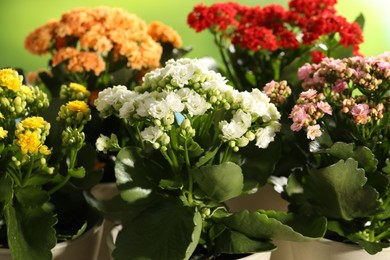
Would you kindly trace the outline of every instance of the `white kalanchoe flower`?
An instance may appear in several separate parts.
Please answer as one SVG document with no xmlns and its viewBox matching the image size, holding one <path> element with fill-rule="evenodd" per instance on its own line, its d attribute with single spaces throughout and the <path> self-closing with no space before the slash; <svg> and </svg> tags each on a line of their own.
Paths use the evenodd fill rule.
<svg viewBox="0 0 390 260">
<path fill-rule="evenodd" d="M 148 114 L 153 118 L 158 119 L 162 119 L 166 117 L 171 111 L 166 101 L 164 100 L 159 100 L 161 101 L 156 100 L 150 104 L 148 108 Z"/>
<path fill-rule="evenodd" d="M 258 129 L 256 133 L 255 132 L 256 138 L 256 143 L 255 145 L 259 147 L 264 149 L 267 148 L 270 143 L 274 141 L 274 137 L 276 136 L 276 132 L 280 131 L 280 128 L 281 126 L 279 122 L 273 122 L 273 124 L 265 127 L 266 128 L 262 128 Z"/>
<path fill-rule="evenodd" d="M 220 128 L 222 133 L 222 139 L 225 140 L 229 141 L 231 140 L 235 140 L 239 138 L 245 134 L 247 130 L 247 128 L 243 126 L 243 125 L 235 121 L 231 121 L 229 124 L 228 122 L 224 120 L 219 123 Z"/>
<path fill-rule="evenodd" d="M 151 143 L 152 144 L 156 144 L 157 140 L 163 135 L 163 131 L 161 130 L 159 126 L 150 126 L 146 128 L 141 132 L 141 137 L 146 141 Z"/>
<path fill-rule="evenodd" d="M 95 146 L 97 150 L 102 152 L 105 154 L 109 151 L 113 150 L 117 150 L 121 148 L 120 147 L 118 143 L 118 139 L 116 135 L 115 134 L 111 134 L 111 136 L 109 137 L 102 134 L 97 138 Z"/>
<path fill-rule="evenodd" d="M 171 92 L 166 94 L 165 100 L 170 109 L 174 112 L 182 112 L 185 107 L 185 106 L 182 102 L 181 98 L 177 93 Z"/>
<path fill-rule="evenodd" d="M 126 86 L 115 86 L 112 88 L 107 88 L 99 92 L 98 98 L 95 101 L 94 105 L 95 105 L 97 109 L 103 117 L 106 117 L 111 114 L 118 111 L 123 105 L 123 103 L 127 100 L 132 99 L 135 94 L 127 89 Z"/>
<path fill-rule="evenodd" d="M 242 125 L 243 128 L 247 129 L 251 126 L 252 122 L 252 116 L 248 113 L 243 112 L 242 110 L 238 110 L 234 115 L 232 121 L 236 122 L 237 124 Z"/>
<path fill-rule="evenodd" d="M 192 96 L 189 96 L 185 105 L 188 112 L 190 116 L 197 115 L 203 115 L 209 109 L 211 105 L 202 97 L 198 94 L 194 92 Z"/>
</svg>

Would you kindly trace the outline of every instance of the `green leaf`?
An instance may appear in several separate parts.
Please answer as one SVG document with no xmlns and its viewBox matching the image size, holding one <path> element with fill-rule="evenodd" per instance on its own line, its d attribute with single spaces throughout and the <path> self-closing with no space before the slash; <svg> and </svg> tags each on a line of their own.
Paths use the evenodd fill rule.
<svg viewBox="0 0 390 260">
<path fill-rule="evenodd" d="M 270 143 L 267 149 L 261 149 L 257 147 L 251 143 L 246 147 L 240 150 L 240 153 L 244 162 L 242 166 L 242 170 L 244 174 L 245 181 L 249 181 L 254 180 L 259 183 L 260 187 L 266 184 L 268 179 L 274 171 L 275 167 L 281 156 L 282 149 L 281 148 L 282 146 L 279 139 L 278 139 L 271 143 Z"/>
<path fill-rule="evenodd" d="M 363 14 L 362 13 L 355 19 L 355 23 L 356 21 L 359 25 L 362 31 L 363 31 L 364 26 L 365 22 L 365 19 Z"/>
<path fill-rule="evenodd" d="M 365 217 L 377 212 L 378 208 L 380 204 L 378 200 L 378 192 L 370 186 L 365 185 L 367 181 L 364 170 L 358 167 L 358 162 L 350 158 L 346 160 L 341 160 L 334 164 L 324 168 L 318 169 L 308 169 L 309 173 L 304 189 L 305 196 L 310 199 L 315 209 L 318 214 L 333 218 L 341 218 L 347 220 L 359 217 Z"/>
<path fill-rule="evenodd" d="M 245 235 L 239 232 L 233 230 L 225 229 L 223 233 L 215 240 L 215 254 L 241 254 L 258 252 L 262 252 L 274 250 L 277 247 L 268 240 L 256 240 Z"/>
<path fill-rule="evenodd" d="M 42 209 L 42 207 L 24 207 L 15 200 L 13 204 L 9 204 L 4 207 L 4 214 L 7 226 L 7 233 L 9 248 L 10 248 L 13 259 L 30 259 L 51 260 L 52 258 L 51 250 L 56 244 L 55 230 L 53 227 L 57 220 L 52 212 L 48 212 Z"/>
<path fill-rule="evenodd" d="M 192 252 L 194 245 L 198 244 L 201 226 L 198 213 L 195 212 L 193 208 L 185 207 L 181 203 L 176 201 L 165 200 L 147 209 L 132 221 L 124 225 L 116 240 L 116 247 L 113 253 L 114 259 L 121 260 L 133 259 L 176 260 L 186 259 Z"/>
<path fill-rule="evenodd" d="M 147 160 L 143 154 L 141 149 L 136 147 L 128 147 L 121 149 L 117 156 L 115 166 L 115 171 L 116 181 L 121 195 L 124 200 L 130 202 L 135 202 L 139 200 L 149 198 L 156 186 L 147 178 L 162 172 L 161 169 L 157 168 L 155 164 L 151 163 L 147 163 Z M 160 179 L 163 177 L 161 173 Z"/>
<path fill-rule="evenodd" d="M 40 207 L 46 202 L 49 200 L 49 196 L 47 192 L 36 187 L 32 186 L 27 186 L 29 187 L 19 188 L 15 189 L 15 195 L 19 203 L 24 207 Z"/>
<path fill-rule="evenodd" d="M 307 241 L 314 238 L 317 239 L 324 236 L 326 229 L 326 218 L 312 218 L 294 215 L 290 213 L 267 211 L 251 211 L 245 210 L 240 212 L 234 213 L 230 216 L 222 220 L 224 224 L 230 228 L 256 240 L 267 239 L 275 239 L 295 241 Z"/>
<path fill-rule="evenodd" d="M 212 161 L 214 158 L 219 149 L 219 147 L 217 147 L 213 149 L 215 150 L 207 151 L 205 152 L 204 156 L 200 157 L 198 161 L 195 165 L 197 168 L 201 166 L 202 166 L 210 161 Z"/>
<path fill-rule="evenodd" d="M 96 169 L 96 165 L 99 163 L 96 154 L 96 150 L 91 144 L 87 143 L 78 153 L 77 158 L 77 166 L 85 168 L 85 176 L 80 179 L 73 178 L 69 181 L 79 189 L 86 190 L 91 188 L 95 185 L 100 182 L 103 176 L 103 169 Z"/>
<path fill-rule="evenodd" d="M 196 142 L 192 139 L 189 139 L 187 144 L 187 148 L 189 155 L 190 158 L 195 158 L 200 156 L 204 151 L 204 149 Z"/>
<path fill-rule="evenodd" d="M 238 196 L 242 193 L 243 187 L 243 175 L 240 166 L 231 162 L 227 162 L 217 165 L 203 166 L 199 168 L 192 169 L 190 173 L 195 180 L 198 185 L 203 192 L 212 199 L 221 202 Z"/>
<path fill-rule="evenodd" d="M 388 157 L 386 160 L 386 165 L 382 170 L 383 172 L 389 175 L 390 175 L 390 160 Z"/>
<path fill-rule="evenodd" d="M 376 170 L 378 162 L 373 153 L 368 147 L 362 146 L 354 147 L 354 144 L 348 143 L 337 142 L 333 146 L 326 150 L 329 154 L 338 158 L 346 160 L 347 158 L 351 158 L 355 159 L 358 163 L 360 167 L 362 167 L 365 171 L 369 172 L 373 172 Z"/>
<path fill-rule="evenodd" d="M 6 203 L 10 201 L 11 200 L 13 191 L 12 187 L 13 183 L 12 179 L 11 179 L 6 176 L 1 176 L 0 179 L 0 202 L 3 203 L 5 202 Z"/>
<path fill-rule="evenodd" d="M 88 193 L 84 193 L 85 198 L 89 205 L 94 209 L 99 212 L 107 219 L 114 222 L 119 222 L 123 223 L 129 221 L 130 221 L 144 210 L 152 204 L 139 204 L 135 205 L 131 203 L 124 201 L 120 195 L 118 195 L 109 200 L 97 200 L 92 194 Z"/>
</svg>

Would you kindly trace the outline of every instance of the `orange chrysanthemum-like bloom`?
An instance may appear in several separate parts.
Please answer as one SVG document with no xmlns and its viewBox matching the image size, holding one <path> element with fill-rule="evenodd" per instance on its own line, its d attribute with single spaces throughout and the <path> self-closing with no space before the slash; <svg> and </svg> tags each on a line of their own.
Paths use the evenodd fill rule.
<svg viewBox="0 0 390 260">
<path fill-rule="evenodd" d="M 69 71 L 74 72 L 93 71 L 97 76 L 107 69 L 105 64 L 123 59 L 127 60 L 127 67 L 138 70 L 145 69 L 152 69 L 160 66 L 160 60 L 162 53 L 162 47 L 159 42 L 170 42 L 176 47 L 180 47 L 182 43 L 178 34 L 170 27 L 158 22 L 153 23 L 149 26 L 140 18 L 120 8 L 103 7 L 87 8 L 88 7 L 74 9 L 63 13 L 61 19 L 56 21 L 51 21 L 29 34 L 25 41 L 25 46 L 31 53 L 40 55 L 50 52 L 54 53 L 52 60 L 53 67 L 62 62 L 66 62 L 66 67 Z"/>
<path fill-rule="evenodd" d="M 154 40 L 159 42 L 163 42 L 171 43 L 174 47 L 178 48 L 182 47 L 182 42 L 181 38 L 178 33 L 169 26 L 166 25 L 158 21 L 153 21 L 155 22 L 151 22 L 148 26 L 148 34 L 151 35 Z"/>
</svg>

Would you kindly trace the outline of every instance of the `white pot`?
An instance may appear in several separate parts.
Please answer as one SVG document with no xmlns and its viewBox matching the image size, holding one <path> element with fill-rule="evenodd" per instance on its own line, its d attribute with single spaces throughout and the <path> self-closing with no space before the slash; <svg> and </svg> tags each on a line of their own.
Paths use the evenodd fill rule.
<svg viewBox="0 0 390 260">
<path fill-rule="evenodd" d="M 115 182 L 109 182 L 107 183 L 100 183 L 96 185 L 91 189 L 91 193 L 96 199 L 101 200 L 109 200 L 111 199 L 118 194 L 118 191 L 117 186 Z M 102 242 L 99 249 L 99 254 L 97 259 L 95 260 L 107 260 L 111 259 L 111 252 L 105 240 L 110 234 L 110 233 L 112 229 L 115 225 L 113 222 L 106 219 L 104 219 L 103 222 Z"/>
<path fill-rule="evenodd" d="M 95 226 L 90 229 L 83 235 L 76 239 L 58 243 L 52 250 L 53 260 L 97 260 L 100 245 L 102 236 L 103 229 L 101 223 Z M 11 254 L 9 249 L 0 249 L 0 260 L 12 260 Z"/>
<path fill-rule="evenodd" d="M 107 242 L 106 240 L 109 250 L 110 248 L 111 254 L 115 247 L 115 246 L 114 242 L 118 234 L 122 228 L 122 226 L 120 225 L 118 225 L 113 228 L 112 229 L 110 233 L 107 237 Z M 271 252 L 262 252 L 258 253 L 255 253 L 245 257 L 237 259 L 238 260 L 270 260 L 271 258 Z"/>
<path fill-rule="evenodd" d="M 315 240 L 317 241 L 305 242 L 291 242 L 291 248 L 292 252 L 293 260 L 356 260 L 390 260 L 390 248 L 387 248 L 378 253 L 374 255 L 370 255 L 363 249 L 357 246 L 329 240 L 325 239 Z"/>
</svg>

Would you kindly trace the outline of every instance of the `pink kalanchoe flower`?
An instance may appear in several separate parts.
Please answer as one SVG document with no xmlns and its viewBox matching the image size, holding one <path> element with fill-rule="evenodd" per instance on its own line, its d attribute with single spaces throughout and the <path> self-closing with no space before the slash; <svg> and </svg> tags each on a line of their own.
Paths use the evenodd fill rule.
<svg viewBox="0 0 390 260">
<path fill-rule="evenodd" d="M 357 104 L 352 107 L 351 112 L 351 113 L 354 118 L 354 122 L 358 124 L 366 124 L 370 119 L 369 115 L 370 113 L 370 109 L 368 105 L 364 103 L 360 104 Z"/>
<path fill-rule="evenodd" d="M 290 118 L 292 118 L 293 122 L 293 123 L 290 128 L 291 128 L 292 131 L 300 131 L 305 124 L 310 120 L 310 116 L 307 113 L 305 108 L 301 106 L 295 105 L 289 117 Z"/>
<path fill-rule="evenodd" d="M 332 115 L 332 108 L 328 102 L 325 102 L 321 101 L 316 104 L 318 109 L 319 109 L 326 114 L 331 115 Z"/>
<path fill-rule="evenodd" d="M 310 90 L 305 91 L 300 94 L 300 98 L 303 99 L 305 99 L 310 100 L 315 98 L 317 94 L 317 91 L 313 89 L 308 89 Z"/>
<path fill-rule="evenodd" d="M 316 124 L 317 125 L 312 125 L 307 127 L 307 138 L 313 140 L 317 137 L 321 136 L 322 133 L 320 129 L 320 125 Z"/>
<path fill-rule="evenodd" d="M 346 88 L 347 90 L 347 84 L 346 82 L 342 80 L 338 80 L 332 88 L 333 91 L 337 92 L 341 92 L 345 90 Z"/>
<path fill-rule="evenodd" d="M 308 63 L 306 63 L 306 64 L 299 68 L 297 74 L 299 80 L 304 80 L 309 78 L 311 73 L 312 73 L 312 66 Z"/>
</svg>

